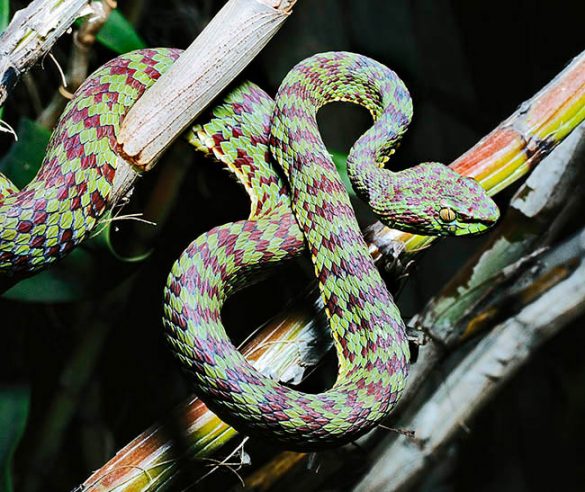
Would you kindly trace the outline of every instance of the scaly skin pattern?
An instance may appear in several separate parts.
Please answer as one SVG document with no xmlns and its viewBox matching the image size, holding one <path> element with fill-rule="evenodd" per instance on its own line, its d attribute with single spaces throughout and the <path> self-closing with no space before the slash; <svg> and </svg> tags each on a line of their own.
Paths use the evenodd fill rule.
<svg viewBox="0 0 585 492">
<path fill-rule="evenodd" d="M 410 122 L 412 111 L 410 96 L 397 74 L 369 58 L 349 53 L 324 53 L 305 60 L 291 71 L 280 88 L 275 103 L 258 87 L 248 83 L 234 91 L 206 124 L 195 127 L 189 140 L 197 147 L 211 153 L 235 173 L 253 199 L 250 219 L 217 227 L 195 240 L 174 264 L 164 292 L 164 322 L 170 344 L 193 381 L 198 395 L 223 419 L 245 433 L 263 436 L 290 448 L 314 449 L 352 441 L 387 417 L 404 388 L 408 369 L 408 346 L 401 316 L 371 259 L 361 235 L 347 195 L 321 139 L 316 122 L 317 109 L 331 101 L 344 100 L 365 106 L 372 114 L 375 123 L 354 145 L 348 159 L 348 170 L 355 188 L 386 224 L 406 230 L 438 235 L 480 233 L 497 220 L 499 211 L 478 184 L 437 163 L 425 163 L 397 174 L 382 168 Z M 302 254 L 306 247 L 312 258 L 337 351 L 339 370 L 336 385 L 321 394 L 305 394 L 277 383 L 256 371 L 230 342 L 221 321 L 221 309 L 227 298 L 239 289 L 254 282 L 271 267 Z M 289 192 L 270 161 L 269 146 L 288 179 Z"/>
<path fill-rule="evenodd" d="M 39 270 L 68 253 L 90 233 L 107 208 L 112 206 L 112 191 L 119 157 L 116 152 L 116 136 L 122 120 L 128 110 L 146 89 L 152 85 L 180 54 L 180 50 L 162 49 L 148 49 L 127 54 L 113 60 L 99 69 L 83 83 L 65 109 L 52 135 L 41 169 L 33 181 L 20 191 L 5 177 L 0 174 L 0 273 L 9 274 Z"/>
</svg>

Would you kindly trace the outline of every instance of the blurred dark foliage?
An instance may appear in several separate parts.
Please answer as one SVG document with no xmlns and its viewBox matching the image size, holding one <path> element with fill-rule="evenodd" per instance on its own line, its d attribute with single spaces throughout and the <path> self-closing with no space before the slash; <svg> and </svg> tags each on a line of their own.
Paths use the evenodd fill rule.
<svg viewBox="0 0 585 492">
<path fill-rule="evenodd" d="M 62 304 L 41 304 L 0 300 L 2 339 L 0 357 L 0 381 L 5 386 L 30 388 L 31 409 L 24 438 L 15 457 L 16 491 L 36 473 L 43 477 L 42 491 L 68 491 L 138 433 L 189 395 L 188 385 L 164 342 L 160 320 L 162 288 L 171 264 L 190 241 L 213 226 L 247 216 L 247 196 L 220 166 L 196 157 L 184 142 L 178 142 L 153 172 L 140 182 L 131 207 L 137 211 L 149 204 L 149 193 L 166 165 L 185 175 L 178 193 L 169 197 L 173 205 L 169 219 L 159 228 L 152 256 L 132 275 L 114 289 L 110 286 L 85 300 Z M 585 3 L 577 1 L 514 0 L 483 2 L 436 0 L 299 0 L 294 14 L 270 44 L 243 74 L 273 93 L 286 72 L 299 60 L 318 51 L 348 50 L 369 55 L 397 70 L 410 89 L 415 103 L 415 120 L 392 166 L 399 169 L 424 160 L 451 162 L 551 79 L 574 56 L 582 50 Z M 476 490 L 487 491 L 585 490 L 585 473 L 580 461 L 585 435 L 585 367 L 582 354 L 585 339 L 580 320 L 550 343 L 473 422 L 467 422 L 471 430 L 445 456 L 437 458 L 437 466 L 419 490 Z M 211 0 L 127 0 L 119 6 L 150 46 L 186 47 L 224 2 Z M 237 341 L 279 310 L 308 283 L 310 270 L 304 262 L 235 297 L 225 309 L 226 324 Z M 399 300 L 404 317 L 414 315 L 482 243 L 482 238 L 444 240 L 420 257 Z M 49 434 L 44 427 L 46 414 L 57 397 L 68 393 L 71 359 L 92 333 L 104 333 L 106 338 L 88 378 L 78 394 L 72 395 L 73 417 L 66 427 Z M 344 152 L 369 123 L 367 114 L 358 108 L 335 104 L 320 113 L 323 135 L 330 148 Z M 20 83 L 8 102 L 4 118 L 14 124 L 22 116 L 37 117 L 25 84 Z M 31 72 L 44 105 L 60 84 L 55 70 L 48 61 Z M 121 225 L 116 241 L 120 248 L 132 248 L 132 241 L 148 225 Z M 51 462 L 35 462 L 35 452 L 57 436 L 61 441 Z M 201 489 L 218 490 L 235 483 L 232 475 L 220 472 L 218 479 L 199 484 Z M 70 38 L 61 40 L 53 52 L 63 64 L 67 60 Z M 95 68 L 113 56 L 106 48 L 96 47 L 92 64 Z M 254 466 L 275 452 L 251 448 Z M 514 190 L 507 190 L 497 198 L 504 210 Z M 374 220 L 358 203 L 359 219 L 365 224 Z M 348 488 L 347 479 L 331 483 L 329 490 Z M 11 143 L 10 137 L 0 136 L 4 153 Z"/>
</svg>

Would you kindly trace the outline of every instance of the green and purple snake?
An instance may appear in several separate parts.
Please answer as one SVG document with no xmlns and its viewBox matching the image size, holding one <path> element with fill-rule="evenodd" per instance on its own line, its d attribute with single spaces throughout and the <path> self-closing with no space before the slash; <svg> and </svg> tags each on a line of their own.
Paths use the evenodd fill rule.
<svg viewBox="0 0 585 492">
<path fill-rule="evenodd" d="M 404 388 L 408 369 L 409 351 L 402 318 L 368 252 L 342 181 L 321 139 L 315 116 L 320 107 L 332 101 L 350 101 L 369 109 L 374 125 L 355 143 L 348 157 L 348 173 L 355 189 L 384 223 L 401 230 L 430 235 L 480 234 L 498 219 L 499 210 L 476 181 L 459 175 L 440 163 L 425 163 L 397 173 L 382 168 L 409 125 L 413 109 L 407 88 L 394 72 L 367 57 L 343 52 L 317 54 L 298 64 L 284 80 L 274 101 L 256 85 L 247 82 L 235 89 L 204 124 L 195 125 L 189 139 L 199 149 L 213 155 L 233 171 L 250 195 L 252 205 L 249 219 L 217 227 L 195 240 L 174 264 L 164 292 L 164 324 L 170 344 L 193 381 L 198 395 L 222 418 L 243 432 L 263 436 L 289 447 L 309 449 L 348 443 L 386 419 Z M 42 168 L 36 178 L 20 192 L 4 176 L 0 180 L 0 270 L 10 274 L 35 271 L 60 258 L 86 237 L 112 202 L 118 162 L 116 136 L 126 111 L 181 53 L 171 49 L 147 49 L 123 55 L 98 69 L 78 90 L 53 133 Z M 338 379 L 332 388 L 320 394 L 305 394 L 263 376 L 249 364 L 228 338 L 221 320 L 221 309 L 229 295 L 259 279 L 272 267 L 307 252 L 311 255 L 338 356 Z M 285 178 L 277 170 L 272 157 L 279 163 Z"/>
</svg>

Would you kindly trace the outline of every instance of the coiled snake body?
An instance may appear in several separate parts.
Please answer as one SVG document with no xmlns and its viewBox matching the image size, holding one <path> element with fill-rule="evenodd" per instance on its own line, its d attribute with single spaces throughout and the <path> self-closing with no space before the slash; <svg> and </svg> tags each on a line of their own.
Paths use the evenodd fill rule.
<svg viewBox="0 0 585 492">
<path fill-rule="evenodd" d="M 252 197 L 250 219 L 217 227 L 195 240 L 174 264 L 164 292 L 164 323 L 171 346 L 194 381 L 197 394 L 221 417 L 244 432 L 263 435 L 290 447 L 314 448 L 349 442 L 373 427 L 387 416 L 403 390 L 408 368 L 408 347 L 400 314 L 369 255 L 343 185 L 317 131 L 316 110 L 328 102 L 342 100 L 359 104 L 370 110 L 375 124 L 354 144 L 348 159 L 348 173 L 356 190 L 386 225 L 423 234 L 464 234 L 481 232 L 497 220 L 499 211 L 478 184 L 436 163 L 426 163 L 395 174 L 382 168 L 409 124 L 412 112 L 411 99 L 403 83 L 392 71 L 367 57 L 337 52 L 315 55 L 296 66 L 285 79 L 274 102 L 263 90 L 247 82 L 231 93 L 224 104 L 215 109 L 211 121 L 195 127 L 190 137 L 194 145 L 218 158 L 233 171 Z M 155 49 L 126 54 L 101 68 L 82 86 L 66 110 L 50 143 L 45 162 L 36 180 L 16 194 L 8 182 L 0 180 L 0 270 L 35 270 L 63 255 L 87 235 L 107 206 L 115 182 L 116 136 L 120 122 L 131 103 L 179 56 L 177 50 Z M 228 297 L 257 278 L 265 270 L 307 250 L 311 254 L 337 351 L 340 374 L 334 387 L 320 394 L 304 394 L 257 373 L 231 343 L 221 323 L 221 308 Z M 269 147 L 286 175 L 288 187 L 272 164 Z"/>
</svg>

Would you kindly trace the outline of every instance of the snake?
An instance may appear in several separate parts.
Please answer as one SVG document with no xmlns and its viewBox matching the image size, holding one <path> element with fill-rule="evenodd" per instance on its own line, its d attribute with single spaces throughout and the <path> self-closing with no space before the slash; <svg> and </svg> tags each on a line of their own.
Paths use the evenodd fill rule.
<svg viewBox="0 0 585 492">
<path fill-rule="evenodd" d="M 412 119 L 412 100 L 403 82 L 393 71 L 368 57 L 343 51 L 317 54 L 299 63 L 287 74 L 274 100 L 258 86 L 247 82 L 229 95 L 224 104 L 215 109 L 209 122 L 195 126 L 189 136 L 192 144 L 224 163 L 245 187 L 252 201 L 249 219 L 218 226 L 194 240 L 173 265 L 164 292 L 163 322 L 170 345 L 193 383 L 197 394 L 213 412 L 240 431 L 292 449 L 310 450 L 336 446 L 356 439 L 386 419 L 404 391 L 409 365 L 409 346 L 402 317 L 369 253 L 345 187 L 320 136 L 316 116 L 320 107 L 335 101 L 353 102 L 369 110 L 374 124 L 355 142 L 347 158 L 347 172 L 354 189 L 384 224 L 405 231 L 431 235 L 481 234 L 499 218 L 499 209 L 476 180 L 458 174 L 443 164 L 429 161 L 396 173 L 384 168 Z M 338 377 L 332 388 L 317 394 L 308 394 L 275 381 L 256 370 L 231 343 L 221 319 L 222 306 L 231 295 L 264 277 L 268 271 L 307 252 L 311 258 L 338 359 Z"/>
<path fill-rule="evenodd" d="M 336 101 L 352 102 L 369 110 L 374 124 L 355 142 L 347 158 L 347 172 L 355 190 L 384 224 L 404 231 L 432 235 L 481 234 L 497 221 L 500 211 L 476 180 L 457 174 L 445 165 L 431 161 L 394 173 L 384 165 L 395 151 L 412 118 L 412 100 L 403 82 L 391 69 L 363 55 L 341 52 L 317 54 L 299 63 L 287 74 L 274 99 L 251 81 L 238 85 L 212 112 L 208 121 L 194 124 L 187 137 L 196 148 L 226 165 L 248 192 L 251 202 L 249 218 L 215 227 L 192 242 L 173 265 L 163 292 L 163 319 L 167 340 L 192 382 L 196 393 L 218 416 L 242 432 L 268 439 L 291 449 L 319 449 L 351 442 L 386 419 L 404 390 L 409 366 L 409 348 L 402 317 L 373 261 L 362 236 L 346 189 L 319 134 L 316 115 L 321 106 Z M 6 177 L 0 174 L 0 272 L 6 275 L 31 274 L 62 258 L 90 235 L 109 208 L 115 206 L 122 187 L 117 171 L 124 159 L 116 139 L 124 117 L 136 101 L 181 55 L 180 49 L 154 48 L 129 52 L 103 65 L 81 85 L 65 109 L 52 134 L 38 175 L 20 191 Z M 311 257 L 337 355 L 339 372 L 332 388 L 317 394 L 307 394 L 263 375 L 248 362 L 231 342 L 220 317 L 226 299 L 267 275 L 275 267 L 306 254 Z"/>
</svg>

